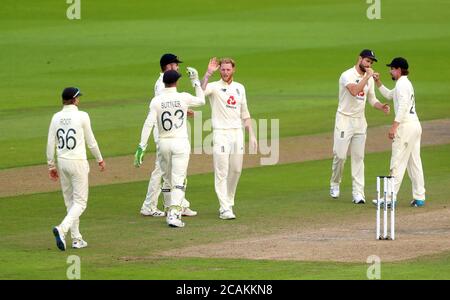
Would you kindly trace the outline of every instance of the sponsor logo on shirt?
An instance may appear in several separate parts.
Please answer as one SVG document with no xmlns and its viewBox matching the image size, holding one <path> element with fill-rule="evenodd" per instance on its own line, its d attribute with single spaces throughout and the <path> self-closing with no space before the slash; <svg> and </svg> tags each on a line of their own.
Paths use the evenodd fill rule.
<svg viewBox="0 0 450 300">
<path fill-rule="evenodd" d="M 236 103 L 237 103 L 235 98 L 233 97 L 235 96 L 230 96 L 227 101 L 227 105 L 226 106 L 233 109 L 236 109 Z"/>
<path fill-rule="evenodd" d="M 359 100 L 364 100 L 365 98 L 365 93 L 366 92 L 362 91 L 356 95 L 356 98 Z"/>
</svg>

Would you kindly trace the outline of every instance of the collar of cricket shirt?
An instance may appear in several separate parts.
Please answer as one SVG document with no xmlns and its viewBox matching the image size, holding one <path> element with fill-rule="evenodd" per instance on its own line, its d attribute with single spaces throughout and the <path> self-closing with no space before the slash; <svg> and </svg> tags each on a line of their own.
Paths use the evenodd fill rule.
<svg viewBox="0 0 450 300">
<path fill-rule="evenodd" d="M 177 88 L 175 87 L 167 87 L 165 88 L 164 89 L 164 93 L 172 93 L 177 92 Z"/>
<path fill-rule="evenodd" d="M 362 74 L 358 73 L 357 68 L 355 65 L 353 68 L 354 74 L 358 77 L 363 77 L 365 73 L 361 75 Z"/>
<path fill-rule="evenodd" d="M 232 85 L 234 83 L 233 79 L 230 84 L 229 84 L 222 79 L 220 79 L 220 83 L 225 86 L 227 87 Z"/>
<path fill-rule="evenodd" d="M 63 110 L 78 110 L 78 107 L 76 105 L 72 104 L 68 105 L 64 105 L 63 107 Z"/>
</svg>

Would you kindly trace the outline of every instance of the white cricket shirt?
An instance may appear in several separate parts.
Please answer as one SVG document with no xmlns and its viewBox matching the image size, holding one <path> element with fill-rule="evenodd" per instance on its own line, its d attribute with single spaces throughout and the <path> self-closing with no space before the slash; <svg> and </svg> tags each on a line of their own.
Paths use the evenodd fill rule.
<svg viewBox="0 0 450 300">
<path fill-rule="evenodd" d="M 205 96 L 209 97 L 212 111 L 212 125 L 213 129 L 225 129 L 242 128 L 242 120 L 250 118 L 250 114 L 248 109 L 245 89 L 243 85 L 237 82 L 233 81 L 229 84 L 225 82 L 221 78 L 221 80 L 207 84 L 205 92 Z"/>
<path fill-rule="evenodd" d="M 73 105 L 64 105 L 62 110 L 53 115 L 50 125 L 48 134 L 47 153 L 47 161 L 49 166 L 52 167 L 55 165 L 55 147 L 58 159 L 62 159 L 83 160 L 87 159 L 86 152 L 86 144 L 97 161 L 97 162 L 101 162 L 103 159 L 91 128 L 89 115 L 85 112 L 78 110 L 77 106 Z"/>
<path fill-rule="evenodd" d="M 154 95 L 155 97 L 160 95 L 165 88 L 165 85 L 163 81 L 163 77 L 164 73 L 160 73 L 160 75 L 155 84 L 154 89 Z"/>
<path fill-rule="evenodd" d="M 165 85 L 163 81 L 163 77 L 164 73 L 160 73 L 160 75 L 155 84 L 154 89 L 154 97 L 159 96 L 165 88 Z M 158 132 L 156 129 L 153 133 L 154 141 L 156 143 L 158 142 L 159 136 Z"/>
<path fill-rule="evenodd" d="M 203 91 L 200 86 L 195 88 L 196 96 L 184 92 L 180 94 L 175 87 L 171 88 L 165 88 L 160 95 L 155 97 L 151 100 L 149 113 L 142 129 L 140 145 L 142 148 L 146 148 L 149 137 L 154 126 L 157 127 L 160 139 L 165 138 L 188 138 L 187 125 L 186 127 L 187 117 L 187 108 L 199 106 L 206 104 Z"/>
<path fill-rule="evenodd" d="M 393 99 L 394 103 L 395 117 L 395 122 L 402 123 L 414 121 L 419 121 L 415 108 L 415 101 L 414 90 L 412 84 L 407 76 L 401 76 L 396 82 L 396 84 L 393 90 L 388 90 L 383 84 L 379 89 L 383 96 L 387 99 Z"/>
<path fill-rule="evenodd" d="M 363 79 L 364 75 L 360 75 L 354 66 L 346 71 L 341 74 L 339 81 L 339 99 L 338 112 L 345 115 L 353 117 L 365 117 L 365 108 L 366 100 L 368 100 L 371 105 L 374 106 L 376 102 L 379 102 L 376 97 L 374 89 L 374 82 L 373 78 L 370 78 L 367 83 L 362 92 L 355 96 L 353 96 L 347 88 L 347 85 L 352 84 L 357 84 Z"/>
</svg>

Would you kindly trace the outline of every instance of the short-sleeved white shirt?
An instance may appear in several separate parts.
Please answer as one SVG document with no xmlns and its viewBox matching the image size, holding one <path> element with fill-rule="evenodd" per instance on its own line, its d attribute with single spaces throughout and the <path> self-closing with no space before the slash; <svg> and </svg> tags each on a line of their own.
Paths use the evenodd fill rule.
<svg viewBox="0 0 450 300">
<path fill-rule="evenodd" d="M 247 105 L 246 92 L 243 85 L 234 81 L 229 84 L 220 79 L 219 81 L 208 83 L 205 92 L 205 96 L 208 97 L 211 105 L 212 113 L 212 125 L 213 129 L 225 129 L 242 128 L 242 120 L 250 118 L 250 114 Z"/>
<path fill-rule="evenodd" d="M 354 66 L 341 74 L 339 81 L 339 99 L 338 112 L 345 115 L 353 117 L 365 117 L 365 106 L 367 99 L 372 106 L 378 101 L 375 94 L 374 87 L 374 82 L 373 77 L 369 79 L 362 92 L 355 96 L 353 96 L 347 88 L 347 85 L 352 84 L 357 84 L 363 79 L 364 75 L 360 75 Z"/>
</svg>

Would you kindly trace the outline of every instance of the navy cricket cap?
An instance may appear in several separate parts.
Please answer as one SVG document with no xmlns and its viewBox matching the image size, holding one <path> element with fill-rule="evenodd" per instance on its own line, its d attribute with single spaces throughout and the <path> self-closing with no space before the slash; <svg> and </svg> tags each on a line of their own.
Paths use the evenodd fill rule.
<svg viewBox="0 0 450 300">
<path fill-rule="evenodd" d="M 81 91 L 78 88 L 74 87 L 68 87 L 64 89 L 62 93 L 62 99 L 65 100 L 70 100 L 74 98 L 82 95 Z"/>
<path fill-rule="evenodd" d="M 176 71 L 174 70 L 169 70 L 165 72 L 164 73 L 163 78 L 163 82 L 166 84 L 172 84 L 178 81 L 178 80 L 182 75 Z"/>
<path fill-rule="evenodd" d="M 374 61 L 377 62 L 377 60 L 373 51 L 369 49 L 365 49 L 363 50 L 362 50 L 359 56 L 361 56 L 363 58 L 370 58 Z"/>
<path fill-rule="evenodd" d="M 388 67 L 391 67 L 405 69 L 407 70 L 409 67 L 409 65 L 406 59 L 401 57 L 395 57 L 390 64 L 387 64 Z"/>
<path fill-rule="evenodd" d="M 173 63 L 181 63 L 183 62 L 179 60 L 177 56 L 173 54 L 168 53 L 163 55 L 162 56 L 160 60 L 160 64 L 161 68 L 162 68 L 167 65 Z"/>
</svg>

